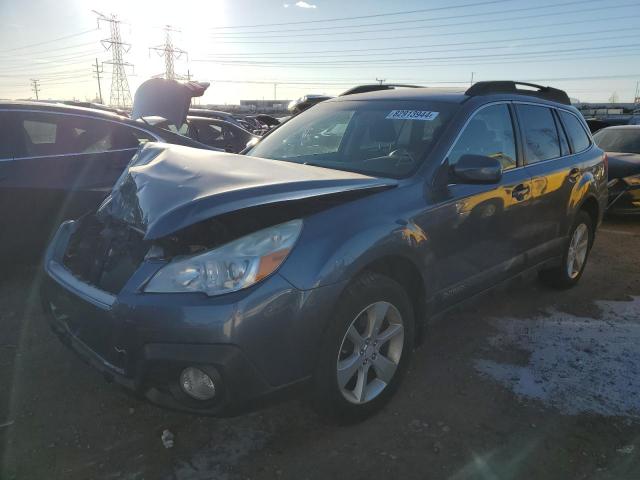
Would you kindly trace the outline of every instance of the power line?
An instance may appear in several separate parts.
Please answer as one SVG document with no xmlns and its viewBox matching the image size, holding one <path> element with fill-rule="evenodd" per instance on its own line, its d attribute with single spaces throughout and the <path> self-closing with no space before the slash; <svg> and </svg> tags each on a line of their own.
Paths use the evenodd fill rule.
<svg viewBox="0 0 640 480">
<path fill-rule="evenodd" d="M 4 49 L 4 52 L 8 52 L 25 49 L 31 48 L 36 46 L 47 45 L 54 42 L 68 39 L 84 35 L 88 33 L 98 30 L 94 28 L 95 29 L 88 30 L 52 39 L 45 41 L 13 48 L 8 49 Z"/>
<path fill-rule="evenodd" d="M 348 86 L 356 84 L 368 83 L 371 80 L 362 79 L 337 81 L 329 80 L 324 80 L 314 81 L 281 79 L 275 80 L 252 80 L 230 79 L 210 79 L 211 82 L 218 83 L 243 84 L 252 84 L 271 85 L 276 82 L 279 86 Z M 618 79 L 635 78 L 640 77 L 640 73 L 629 73 L 627 74 L 584 76 L 562 77 L 530 78 L 523 79 L 523 81 L 536 82 L 585 81 L 611 79 Z M 470 79 L 448 80 L 440 80 L 432 81 L 424 79 L 404 79 L 393 79 L 393 82 L 422 84 L 426 86 L 430 85 L 453 84 L 468 85 Z"/>
<path fill-rule="evenodd" d="M 78 44 L 50 49 L 41 50 L 26 52 L 10 55 L 0 54 L 0 58 L 14 58 L 28 60 L 24 55 L 36 55 L 47 54 L 53 52 L 58 52 L 64 50 L 72 49 L 89 46 L 95 46 L 95 42 L 91 41 L 93 42 L 89 42 Z M 69 53 L 64 54 L 69 56 Z"/>
<path fill-rule="evenodd" d="M 503 3 L 509 2 L 513 0 L 489 0 L 491 1 L 486 1 L 439 7 L 385 13 L 365 15 L 349 17 L 342 17 L 292 22 L 272 23 L 248 25 L 242 25 L 218 27 L 222 29 L 243 28 L 250 28 L 266 26 L 279 26 L 290 25 L 311 24 L 338 21 L 343 21 L 368 18 L 375 18 L 409 14 L 439 11 L 478 6 L 484 6 L 492 4 Z"/>
<path fill-rule="evenodd" d="M 542 55 L 547 54 L 572 53 L 586 51 L 593 51 L 640 47 L 640 43 L 630 44 L 612 45 L 597 47 L 584 47 L 560 50 L 556 49 L 550 50 L 525 52 L 458 56 L 436 57 L 393 58 L 389 59 L 359 60 L 344 60 L 291 62 L 287 61 L 260 61 L 240 60 L 236 61 L 228 60 L 218 61 L 212 62 L 228 65 L 242 65 L 267 66 L 271 65 L 276 66 L 321 66 L 323 65 L 334 66 L 342 64 L 378 64 L 387 63 L 437 61 L 442 60 L 446 61 L 453 60 L 472 60 L 484 58 L 493 58 L 497 57 L 504 58 Z M 431 53 L 446 53 L 446 50 L 429 52 Z M 192 60 L 195 61 L 203 61 L 201 60 Z"/>
<path fill-rule="evenodd" d="M 380 41 L 415 38 L 421 38 L 434 35 L 425 33 L 405 35 L 383 36 L 377 36 L 378 31 L 362 32 L 363 33 L 373 33 L 374 37 L 355 38 L 351 38 L 350 41 Z M 229 41 L 226 39 L 216 39 L 223 44 L 291 44 L 291 40 L 251 40 Z M 517 21 L 554 16 L 558 16 L 558 12 L 552 13 L 543 13 L 531 15 L 503 18 L 492 18 L 491 23 L 510 21 Z M 473 20 L 465 22 L 456 22 L 447 24 L 435 25 L 431 25 L 427 28 L 437 28 L 453 26 L 458 26 L 478 24 L 486 24 L 487 20 Z M 335 43 L 336 39 L 305 39 L 304 44 L 315 43 Z M 604 7 L 595 7 L 587 9 L 581 9 L 580 13 L 608 10 L 611 10 L 610 6 Z M 626 4 L 618 7 L 622 8 L 630 6 L 634 6 L 637 4 Z M 451 33 L 442 33 L 442 35 L 451 35 Z M 469 32 L 460 32 L 463 33 L 471 33 Z M 498 29 L 497 32 L 503 29 Z M 395 29 L 390 31 L 396 31 Z"/>
<path fill-rule="evenodd" d="M 475 35 L 476 34 L 527 30 L 560 26 L 564 27 L 569 25 L 591 23 L 596 22 L 600 23 L 617 20 L 633 20 L 640 17 L 640 15 L 625 15 L 627 16 L 608 17 L 589 20 L 581 20 L 568 22 L 564 21 L 560 22 L 529 25 L 513 27 L 469 31 L 453 32 L 425 33 L 422 37 L 428 37 L 453 36 L 463 34 Z M 359 52 L 371 52 L 373 48 L 369 48 L 329 50 L 306 50 L 302 52 L 266 52 L 234 53 L 216 53 L 216 57 L 227 56 L 231 56 L 235 58 L 247 56 L 263 56 L 267 55 L 274 56 L 308 55 L 330 53 Z M 421 45 L 406 45 L 390 47 L 377 47 L 373 50 L 379 51 L 402 50 L 425 48 L 435 45 L 433 44 Z M 575 35 L 589 35 L 593 32 L 588 31 L 576 33 Z M 537 38 L 550 38 L 557 35 L 550 35 L 548 34 Z M 505 40 L 496 40 L 496 42 L 509 41 L 513 41 L 513 39 L 509 38 Z M 475 43 L 487 43 L 485 42 L 472 42 Z M 632 28 L 637 30 L 637 26 Z M 617 32 L 622 29 L 616 29 Z M 608 29 L 607 32 L 612 30 Z"/>
<path fill-rule="evenodd" d="M 86 63 L 86 59 L 96 55 L 96 51 L 92 49 L 92 51 L 70 57 L 59 58 L 51 61 L 35 59 L 33 60 L 34 64 L 24 65 L 17 65 L 2 69 L 3 72 L 9 72 L 32 71 L 37 68 L 38 70 L 45 71 L 48 69 L 54 69 L 60 67 L 67 67 L 71 65 L 82 63 Z M 82 62 L 72 62 L 70 61 L 82 59 Z"/>
<path fill-rule="evenodd" d="M 621 48 L 616 48 L 613 52 L 600 55 L 595 55 L 588 52 L 568 54 L 555 54 L 537 55 L 536 57 L 518 58 L 510 60 L 501 59 L 493 60 L 486 59 L 451 62 L 445 57 L 441 57 L 433 60 L 429 63 L 425 62 L 407 64 L 406 67 L 415 68 L 416 66 L 423 67 L 477 66 L 538 63 L 546 63 L 565 62 L 568 60 L 589 60 L 603 58 L 607 59 L 632 57 L 637 58 L 639 52 L 635 51 L 622 54 L 616 53 Z M 365 65 L 358 66 L 361 68 L 380 66 L 391 66 L 396 71 L 404 66 L 384 64 L 378 64 L 374 60 Z M 345 69 L 353 68 L 352 64 L 336 65 L 328 65 L 314 65 L 314 67 L 320 68 L 327 67 L 335 69 Z M 274 65 L 270 64 L 242 63 L 244 64 L 231 64 L 231 65 L 240 67 L 275 66 L 283 66 L 283 64 Z M 304 68 L 310 66 L 300 63 L 298 64 L 284 65 L 290 68 Z M 205 63 L 212 63 L 222 65 L 227 65 L 227 62 L 223 62 L 208 60 L 201 60 Z"/>
<path fill-rule="evenodd" d="M 103 21 L 109 23 L 111 38 L 101 41 L 106 50 L 111 50 L 112 54 L 112 60 L 105 63 L 113 65 L 111 89 L 110 94 L 110 105 L 125 108 L 131 105 L 132 101 L 127 78 L 125 68 L 129 66 L 134 67 L 131 63 L 125 62 L 123 58 L 124 53 L 128 52 L 131 46 L 130 44 L 122 42 L 120 31 L 120 22 L 114 14 L 108 17 L 98 12 L 94 12 L 99 15 L 98 22 Z"/>
<path fill-rule="evenodd" d="M 491 49 L 513 49 L 513 45 L 491 45 L 498 43 L 527 41 L 539 39 L 545 39 L 589 35 L 591 40 L 600 42 L 607 40 L 617 40 L 627 38 L 637 38 L 637 33 L 626 35 L 618 35 L 607 37 L 592 37 L 600 33 L 608 33 L 612 30 L 602 30 L 604 31 L 582 32 L 566 34 L 523 37 L 512 38 L 507 40 L 503 39 L 474 42 L 466 42 L 431 44 L 426 47 L 455 46 L 464 46 L 488 44 L 491 46 L 481 46 L 468 48 L 464 48 L 464 52 Z M 333 55 L 320 55 L 312 58 L 336 58 L 355 57 L 360 58 L 365 57 L 385 55 L 392 55 L 394 59 L 399 55 L 404 55 L 420 53 L 435 53 L 456 52 L 460 49 L 436 50 L 422 50 L 407 52 L 378 53 L 367 48 L 366 52 L 337 54 Z M 576 43 L 585 44 L 583 39 L 571 40 L 531 43 L 527 47 Z M 242 60 L 262 59 L 266 58 L 264 54 L 250 54 L 250 57 L 241 57 Z M 224 60 L 234 57 L 228 56 L 221 56 L 214 55 L 206 59 L 215 60 L 217 59 Z M 303 55 L 305 56 L 290 57 L 282 58 L 285 60 L 308 59 L 311 55 Z M 628 31 L 632 31 L 637 32 L 637 27 L 630 27 L 626 29 L 618 29 L 617 32 Z"/>
<path fill-rule="evenodd" d="M 249 38 L 255 35 L 260 35 L 269 38 L 296 36 L 316 36 L 339 35 L 363 33 L 376 33 L 386 31 L 396 31 L 395 27 L 392 29 L 381 29 L 377 27 L 384 26 L 412 23 L 432 22 L 436 21 L 466 18 L 475 18 L 485 16 L 491 16 L 493 21 L 495 16 L 511 13 L 517 13 L 529 11 L 538 11 L 545 9 L 572 6 L 578 4 L 582 5 L 592 3 L 602 3 L 597 0 L 574 0 L 544 6 L 538 5 L 531 7 L 523 7 L 511 9 L 485 12 L 480 12 L 440 17 L 431 17 L 423 19 L 418 19 L 389 21 L 356 25 L 340 25 L 336 26 L 286 30 L 278 29 L 280 30 L 241 32 L 224 32 L 212 35 L 221 39 Z M 375 30 L 350 31 L 344 32 L 336 31 L 336 29 L 351 28 L 361 28 L 364 27 L 375 27 Z M 423 25 L 411 27 L 403 27 L 403 29 L 415 29 L 424 28 Z M 332 30 L 328 33 L 312 33 L 317 30 Z M 565 12 L 553 12 L 546 15 L 557 15 Z M 632 3 L 621 6 L 636 6 L 636 4 Z M 448 24 L 444 26 L 459 25 L 459 21 L 454 24 Z M 279 35 L 264 35 L 270 33 L 276 33 Z M 434 26 L 429 26 L 429 28 L 434 28 Z M 522 17 L 514 17 L 518 19 Z"/>
</svg>

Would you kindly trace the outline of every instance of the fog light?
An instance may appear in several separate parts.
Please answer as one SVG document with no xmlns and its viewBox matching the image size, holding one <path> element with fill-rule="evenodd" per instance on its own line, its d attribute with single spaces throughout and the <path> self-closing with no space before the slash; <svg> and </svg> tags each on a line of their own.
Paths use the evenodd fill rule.
<svg viewBox="0 0 640 480">
<path fill-rule="evenodd" d="M 180 384 L 183 391 L 192 398 L 199 400 L 211 400 L 216 394 L 216 387 L 211 377 L 199 368 L 191 367 L 186 367 L 180 375 Z"/>
</svg>

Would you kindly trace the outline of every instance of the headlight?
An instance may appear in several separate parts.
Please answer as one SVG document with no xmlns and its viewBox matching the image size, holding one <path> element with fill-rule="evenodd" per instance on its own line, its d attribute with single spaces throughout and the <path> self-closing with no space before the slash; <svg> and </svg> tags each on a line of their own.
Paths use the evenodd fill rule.
<svg viewBox="0 0 640 480">
<path fill-rule="evenodd" d="M 640 174 L 636 175 L 630 176 L 623 178 L 623 179 L 627 185 L 632 186 L 640 186 Z"/>
<path fill-rule="evenodd" d="M 146 285 L 145 291 L 157 293 L 202 292 L 211 296 L 236 291 L 251 286 L 271 274 L 282 264 L 293 247 L 302 229 L 302 220 L 297 219 L 256 232 L 204 253 L 189 257 L 176 259 L 159 270 Z"/>
</svg>

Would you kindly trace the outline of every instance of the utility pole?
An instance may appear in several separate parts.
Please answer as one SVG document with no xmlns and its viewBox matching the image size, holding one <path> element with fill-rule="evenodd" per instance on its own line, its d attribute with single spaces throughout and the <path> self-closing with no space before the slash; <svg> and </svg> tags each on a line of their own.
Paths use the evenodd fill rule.
<svg viewBox="0 0 640 480">
<path fill-rule="evenodd" d="M 102 45 L 107 51 L 111 50 L 113 60 L 104 62 L 112 65 L 112 78 L 110 96 L 110 105 L 121 108 L 125 108 L 131 105 L 132 101 L 126 71 L 126 67 L 130 66 L 133 67 L 133 64 L 124 61 L 124 54 L 130 50 L 131 45 L 122 41 L 120 31 L 120 25 L 121 21 L 113 14 L 109 17 L 94 10 L 98 17 L 98 26 L 100 25 L 100 21 L 107 22 L 110 28 L 110 38 L 101 41 Z"/>
<path fill-rule="evenodd" d="M 32 90 L 35 94 L 36 98 L 36 100 L 39 100 L 39 98 L 40 84 L 39 86 L 40 80 L 38 79 L 31 79 L 32 86 Z"/>
<path fill-rule="evenodd" d="M 386 82 L 386 79 L 380 79 L 376 77 L 376 81 L 379 82 L 380 86 L 381 85 L 385 82 Z"/>
<path fill-rule="evenodd" d="M 472 70 L 471 75 L 470 86 L 473 86 L 474 80 L 475 71 L 474 73 Z"/>
<path fill-rule="evenodd" d="M 103 69 L 99 67 L 98 59 L 96 57 L 94 66 L 95 68 L 95 78 L 97 78 L 98 89 L 99 95 L 99 100 L 101 104 L 104 104 L 103 100 L 101 88 L 101 79 L 100 75 L 103 73 Z"/>
<path fill-rule="evenodd" d="M 159 56 L 164 57 L 165 63 L 165 78 L 172 80 L 176 78 L 174 63 L 174 60 L 179 58 L 183 55 L 188 55 L 186 51 L 173 46 L 171 35 L 171 32 L 175 32 L 179 30 L 174 29 L 169 25 L 164 26 L 165 34 L 165 44 L 149 48 L 150 51 L 153 50 L 157 52 Z"/>
<path fill-rule="evenodd" d="M 277 99 L 277 86 L 278 84 L 274 82 L 273 84 L 274 92 L 274 101 L 278 100 Z"/>
</svg>

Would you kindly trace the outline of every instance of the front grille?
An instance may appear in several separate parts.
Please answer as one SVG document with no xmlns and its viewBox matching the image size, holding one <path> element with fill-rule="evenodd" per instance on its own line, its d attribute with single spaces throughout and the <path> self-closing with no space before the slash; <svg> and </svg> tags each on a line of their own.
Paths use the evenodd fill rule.
<svg viewBox="0 0 640 480">
<path fill-rule="evenodd" d="M 82 219 L 78 228 L 71 238 L 63 260 L 64 265 L 70 270 L 72 274 L 84 282 L 111 293 L 118 294 L 142 262 L 149 247 L 149 242 L 145 241 L 142 234 L 123 223 L 111 220 L 103 220 L 91 215 Z"/>
</svg>

